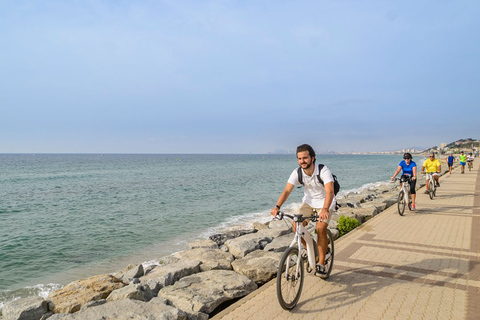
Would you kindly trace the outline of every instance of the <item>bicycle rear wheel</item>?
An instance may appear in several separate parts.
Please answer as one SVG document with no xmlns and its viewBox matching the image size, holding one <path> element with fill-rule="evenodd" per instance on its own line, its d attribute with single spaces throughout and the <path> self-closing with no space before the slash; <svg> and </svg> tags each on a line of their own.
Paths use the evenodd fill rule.
<svg viewBox="0 0 480 320">
<path fill-rule="evenodd" d="M 403 216 L 405 208 L 405 204 L 404 193 L 403 191 L 400 191 L 397 202 L 398 210 L 399 215 Z"/>
<path fill-rule="evenodd" d="M 327 235 L 328 241 L 327 252 L 325 260 L 325 264 L 326 274 L 324 278 L 322 279 L 327 279 L 330 275 L 333 268 L 334 256 L 335 253 L 334 248 L 334 241 L 332 232 L 328 229 L 327 230 Z"/>
<path fill-rule="evenodd" d="M 304 276 L 304 260 L 300 257 L 298 248 L 294 247 L 291 247 L 286 250 L 281 259 L 277 275 L 277 298 L 282 308 L 286 310 L 290 310 L 295 307 L 300 297 L 303 286 Z M 298 269 L 297 273 L 297 265 L 299 262 Z"/>
</svg>

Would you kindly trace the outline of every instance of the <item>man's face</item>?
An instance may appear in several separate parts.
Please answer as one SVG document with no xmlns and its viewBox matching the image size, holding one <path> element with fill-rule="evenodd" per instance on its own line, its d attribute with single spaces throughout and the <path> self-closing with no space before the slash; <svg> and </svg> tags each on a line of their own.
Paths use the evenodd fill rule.
<svg viewBox="0 0 480 320">
<path fill-rule="evenodd" d="M 310 168 L 313 163 L 314 158 L 310 157 L 309 152 L 307 151 L 302 151 L 297 153 L 297 159 L 300 166 L 303 170 Z"/>
</svg>

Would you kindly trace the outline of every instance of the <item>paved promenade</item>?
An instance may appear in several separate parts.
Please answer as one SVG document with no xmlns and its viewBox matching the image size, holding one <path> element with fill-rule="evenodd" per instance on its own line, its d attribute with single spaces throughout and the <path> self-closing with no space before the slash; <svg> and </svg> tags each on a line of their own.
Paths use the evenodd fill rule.
<svg viewBox="0 0 480 320">
<path fill-rule="evenodd" d="M 396 319 L 400 320 L 411 319 L 480 319 L 480 176 L 479 172 L 480 160 L 476 159 L 473 171 L 460 174 L 460 168 L 455 169 L 452 175 L 446 174 L 440 179 L 441 187 L 437 189 L 437 196 L 431 201 L 422 188 L 417 193 L 417 212 L 406 211 L 404 216 L 399 216 L 396 206 L 391 207 L 350 233 L 335 242 L 336 253 L 332 275 L 326 282 L 310 274 L 306 275 L 302 295 L 298 304 L 292 311 L 285 311 L 279 306 L 276 295 L 276 278 L 212 318 L 215 320 L 268 319 L 274 320 L 287 319 L 373 319 Z"/>
</svg>

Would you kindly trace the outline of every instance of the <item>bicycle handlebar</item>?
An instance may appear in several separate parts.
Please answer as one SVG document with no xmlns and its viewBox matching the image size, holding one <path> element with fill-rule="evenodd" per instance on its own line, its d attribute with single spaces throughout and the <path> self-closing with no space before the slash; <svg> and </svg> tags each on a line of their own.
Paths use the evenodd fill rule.
<svg viewBox="0 0 480 320">
<path fill-rule="evenodd" d="M 284 218 L 282 217 L 287 217 L 297 222 L 301 222 L 309 219 L 313 222 L 315 222 L 317 221 L 319 217 L 318 215 L 314 215 L 306 217 L 305 217 L 301 214 L 297 214 L 293 215 L 287 214 L 281 211 L 277 214 L 276 218 L 279 220 L 281 220 Z"/>
</svg>

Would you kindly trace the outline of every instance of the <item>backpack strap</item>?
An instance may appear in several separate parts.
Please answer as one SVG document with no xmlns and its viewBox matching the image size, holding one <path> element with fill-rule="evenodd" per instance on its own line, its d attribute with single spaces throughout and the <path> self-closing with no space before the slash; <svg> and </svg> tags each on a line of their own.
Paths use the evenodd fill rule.
<svg viewBox="0 0 480 320">
<path fill-rule="evenodd" d="M 318 179 L 320 184 L 323 186 L 324 186 L 323 180 L 322 180 L 320 175 L 322 170 L 324 166 L 323 164 L 319 164 L 319 166 L 318 164 L 319 172 L 317 176 Z"/>
<path fill-rule="evenodd" d="M 297 170 L 298 180 L 301 185 L 304 185 L 303 180 L 303 174 L 302 169 L 300 166 Z"/>
</svg>

